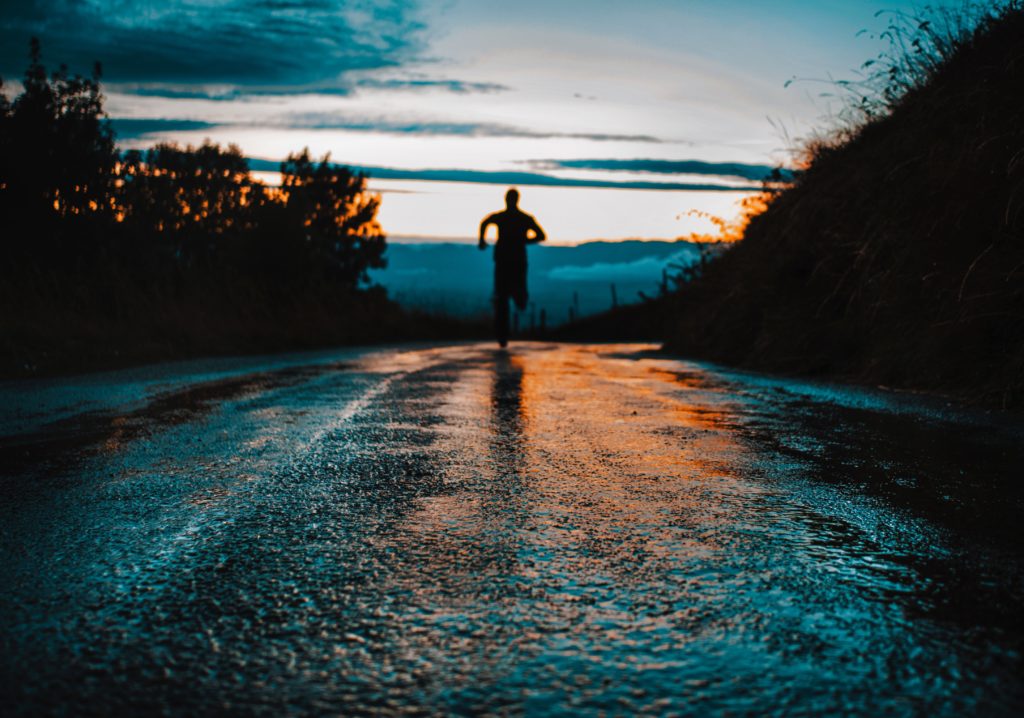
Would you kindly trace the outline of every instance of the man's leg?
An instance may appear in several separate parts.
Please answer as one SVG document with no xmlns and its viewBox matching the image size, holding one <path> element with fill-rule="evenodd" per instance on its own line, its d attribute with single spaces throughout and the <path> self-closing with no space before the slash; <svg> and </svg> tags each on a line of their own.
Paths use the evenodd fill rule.
<svg viewBox="0 0 1024 718">
<path fill-rule="evenodd" d="M 509 335 L 509 296 L 505 293 L 496 290 L 493 301 L 494 305 L 495 335 L 498 342 L 501 347 L 507 346 Z"/>
<path fill-rule="evenodd" d="M 523 282 L 516 287 L 511 296 L 516 307 L 520 311 L 525 311 L 528 305 L 528 295 L 525 282 Z"/>
<path fill-rule="evenodd" d="M 524 263 L 511 268 L 508 277 L 508 291 L 519 311 L 525 311 L 528 304 L 527 279 L 527 265 Z"/>
<path fill-rule="evenodd" d="M 520 311 L 525 309 L 527 304 L 526 283 L 526 265 L 519 262 L 511 262 L 507 261 L 495 264 L 495 317 L 496 337 L 503 348 L 507 345 L 509 338 L 509 300 L 513 300 Z"/>
<path fill-rule="evenodd" d="M 510 289 L 510 296 L 516 308 L 519 312 L 526 311 L 528 304 L 528 297 L 526 285 L 526 277 L 525 266 L 515 276 Z"/>
</svg>

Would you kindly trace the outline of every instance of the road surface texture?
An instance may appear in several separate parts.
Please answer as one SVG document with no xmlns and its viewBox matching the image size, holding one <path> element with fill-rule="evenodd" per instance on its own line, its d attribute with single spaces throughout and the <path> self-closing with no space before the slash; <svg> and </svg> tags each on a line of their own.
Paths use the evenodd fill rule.
<svg viewBox="0 0 1024 718">
<path fill-rule="evenodd" d="M 365 715 L 1019 715 L 1024 705 L 1023 423 L 903 395 L 767 378 L 659 356 L 646 346 L 521 344 L 506 352 L 487 345 L 415 346 L 271 358 L 180 363 L 87 376 L 0 384 L 2 708 L 4 714 Z"/>
</svg>

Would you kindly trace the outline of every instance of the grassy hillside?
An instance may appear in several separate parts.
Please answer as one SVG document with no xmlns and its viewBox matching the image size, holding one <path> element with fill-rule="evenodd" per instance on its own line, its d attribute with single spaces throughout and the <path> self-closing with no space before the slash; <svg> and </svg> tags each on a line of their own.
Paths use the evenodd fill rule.
<svg viewBox="0 0 1024 718">
<path fill-rule="evenodd" d="M 873 383 L 958 394 L 993 406 L 1024 404 L 1024 8 L 1014 2 L 995 15 L 980 19 L 973 29 L 938 36 L 931 25 L 916 26 L 917 37 L 901 36 L 907 55 L 890 59 L 889 78 L 905 83 L 868 98 L 883 106 L 871 117 L 808 148 L 808 166 L 792 187 L 780 193 L 748 226 L 743 240 L 673 298 L 666 309 L 666 349 L 742 366 L 792 373 L 823 374 Z"/>
</svg>

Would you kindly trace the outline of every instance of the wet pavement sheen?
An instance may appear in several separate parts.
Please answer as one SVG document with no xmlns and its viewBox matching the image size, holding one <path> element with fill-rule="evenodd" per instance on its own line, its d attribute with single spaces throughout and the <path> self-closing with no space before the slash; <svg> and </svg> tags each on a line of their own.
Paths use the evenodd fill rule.
<svg viewBox="0 0 1024 718">
<path fill-rule="evenodd" d="M 761 377 L 660 356 L 641 346 L 537 344 L 500 351 L 485 345 L 391 348 L 256 361 L 169 364 L 159 369 L 0 385 L 0 702 L 5 713 L 337 714 L 580 715 L 1018 715 L 1024 708 L 1024 553 L 1022 549 L 1024 422 L 889 393 Z"/>
</svg>

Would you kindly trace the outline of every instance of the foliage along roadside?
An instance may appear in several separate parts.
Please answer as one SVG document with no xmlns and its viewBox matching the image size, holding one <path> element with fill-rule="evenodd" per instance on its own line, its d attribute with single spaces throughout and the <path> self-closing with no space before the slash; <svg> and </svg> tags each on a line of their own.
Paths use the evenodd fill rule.
<svg viewBox="0 0 1024 718">
<path fill-rule="evenodd" d="M 740 366 L 790 373 L 826 375 L 876 384 L 954 394 L 989 406 L 1020 406 L 1024 399 L 1024 91 L 1024 6 L 1010 1 L 969 19 L 947 14 L 937 20 L 899 18 L 889 31 L 894 48 L 863 84 L 851 88 L 853 103 L 840 128 L 812 139 L 805 147 L 804 167 L 791 187 L 776 195 L 764 212 L 752 218 L 741 241 L 658 308 L 666 349 Z"/>
<path fill-rule="evenodd" d="M 380 197 L 367 191 L 365 176 L 329 162 L 329 156 L 315 163 L 304 149 L 281 163 L 282 185 L 273 188 L 254 179 L 239 149 L 206 143 L 196 148 L 162 144 L 146 151 L 119 152 L 104 113 L 98 65 L 90 78 L 70 75 L 64 66 L 49 75 L 42 63 L 39 43 L 33 40 L 22 93 L 10 100 L 0 91 L 0 212 L 6 226 L 0 244 L 0 374 L 15 375 L 198 354 L 307 348 L 344 343 L 465 334 L 473 329 L 448 320 L 409 315 L 390 302 L 380 287 L 368 287 L 368 270 L 385 266 L 386 237 L 376 218 Z"/>
</svg>

